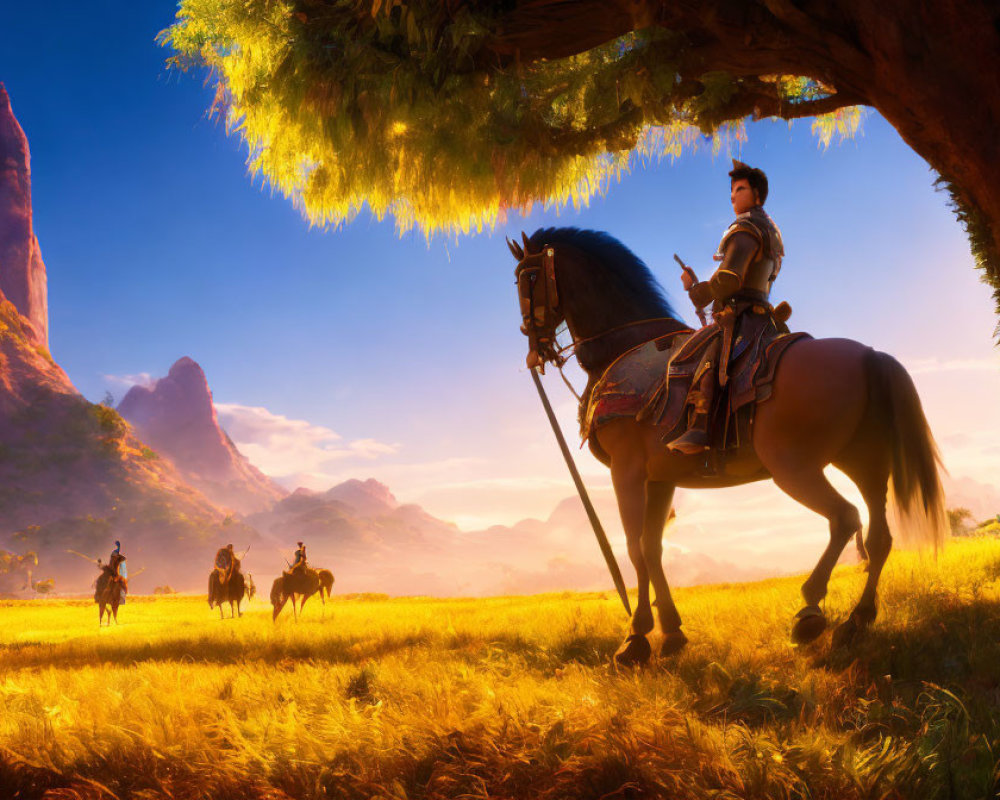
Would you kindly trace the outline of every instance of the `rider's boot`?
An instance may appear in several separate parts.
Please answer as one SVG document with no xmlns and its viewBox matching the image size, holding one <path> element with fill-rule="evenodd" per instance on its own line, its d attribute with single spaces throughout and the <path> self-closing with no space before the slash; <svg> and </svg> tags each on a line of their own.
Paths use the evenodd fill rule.
<svg viewBox="0 0 1000 800">
<path fill-rule="evenodd" d="M 694 455 L 709 450 L 708 415 L 703 413 L 695 413 L 692 417 L 688 430 L 679 437 L 668 444 L 668 450 L 687 455 Z"/>
<path fill-rule="evenodd" d="M 674 452 L 687 455 L 695 455 L 707 451 L 711 445 L 708 430 L 709 414 L 714 386 L 710 372 L 702 381 L 700 389 L 691 392 L 690 398 L 692 404 L 687 431 L 667 445 L 668 449 Z"/>
</svg>

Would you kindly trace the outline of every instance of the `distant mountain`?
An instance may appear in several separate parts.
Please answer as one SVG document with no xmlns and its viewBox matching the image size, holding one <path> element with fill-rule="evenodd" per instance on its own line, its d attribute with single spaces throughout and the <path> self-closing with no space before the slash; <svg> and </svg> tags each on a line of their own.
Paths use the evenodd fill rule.
<svg viewBox="0 0 1000 800">
<path fill-rule="evenodd" d="M 18 553 L 33 551 L 39 555 L 35 575 L 55 578 L 57 591 L 86 590 L 96 569 L 77 554 L 106 558 L 115 538 L 122 540 L 133 574 L 140 566 L 157 564 L 157 582 L 180 586 L 201 587 L 205 575 L 190 573 L 191 558 L 210 559 L 210 551 L 239 529 L 246 540 L 256 537 L 247 527 L 228 519 L 199 492 L 187 485 L 174 468 L 135 436 L 125 421 L 111 408 L 90 404 L 75 391 L 65 374 L 32 337 L 23 319 L 8 300 L 0 300 L 0 548 Z"/>
<path fill-rule="evenodd" d="M 264 475 L 243 456 L 219 425 L 207 380 L 201 367 L 191 358 L 183 357 L 174 363 L 167 376 L 158 380 L 151 386 L 133 386 L 118 405 L 117 410 L 134 428 L 139 437 L 160 455 L 169 460 L 187 482 L 201 491 L 215 504 L 244 514 L 263 511 L 288 493 Z"/>
<path fill-rule="evenodd" d="M 953 477 L 949 475 L 943 475 L 942 480 L 949 508 L 965 507 L 969 509 L 975 521 L 981 521 L 995 516 L 1000 513 L 1000 490 L 994 485 L 979 482 L 967 476 Z"/>
<path fill-rule="evenodd" d="M 526 519 L 512 526 L 495 526 L 479 532 L 463 532 L 412 504 L 398 504 L 388 488 L 374 479 L 346 481 L 323 493 L 299 489 L 267 511 L 249 516 L 246 521 L 261 533 L 263 540 L 255 551 L 254 568 L 263 576 L 271 577 L 290 560 L 297 541 L 305 541 L 311 564 L 330 568 L 335 573 L 337 592 L 378 592 L 396 595 L 472 595 L 517 594 L 575 589 L 614 589 L 585 512 L 577 497 L 561 501 L 546 520 Z M 718 560 L 706 554 L 667 545 L 672 585 L 747 580 L 774 573 Z M 617 556 L 628 585 L 636 580 L 622 546 Z"/>
<path fill-rule="evenodd" d="M 36 578 L 56 578 L 56 591 L 86 590 L 97 573 L 93 558 L 107 557 L 115 539 L 121 539 L 133 575 L 148 565 L 153 580 L 182 587 L 203 587 L 212 549 L 235 534 L 251 541 L 257 534 L 229 518 L 198 491 L 187 485 L 177 471 L 135 436 L 127 424 L 113 409 L 85 401 L 46 349 L 45 273 L 31 225 L 28 153 L 22 130 L 12 115 L 6 93 L 0 90 L 0 275 L 0 550 L 11 563 L 33 551 L 37 555 Z M 206 569 L 193 574 L 191 564 L 205 559 Z M 144 582 L 139 576 L 134 587 L 141 591 Z"/>
</svg>

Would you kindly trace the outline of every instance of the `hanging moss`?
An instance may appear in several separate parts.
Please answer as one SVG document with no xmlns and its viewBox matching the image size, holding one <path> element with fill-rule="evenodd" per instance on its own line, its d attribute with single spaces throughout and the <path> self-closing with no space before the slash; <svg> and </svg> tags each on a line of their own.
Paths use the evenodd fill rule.
<svg viewBox="0 0 1000 800">
<path fill-rule="evenodd" d="M 248 146 L 250 170 L 292 200 L 315 225 L 342 224 L 366 207 L 378 218 L 393 215 L 401 232 L 417 225 L 425 231 L 467 232 L 495 224 L 510 209 L 528 210 L 536 202 L 549 206 L 584 205 L 639 156 L 675 155 L 707 137 L 716 144 L 742 127 L 731 106 L 745 82 L 721 71 L 707 74 L 694 84 L 679 79 L 677 64 L 685 42 L 681 36 L 662 29 L 637 32 L 570 58 L 500 65 L 490 61 L 485 46 L 492 29 L 491 12 L 464 7 L 448 16 L 437 2 L 354 1 L 182 0 L 175 25 L 161 34 L 161 41 L 176 52 L 171 63 L 182 68 L 208 66 L 217 88 L 215 108 Z M 813 81 L 777 76 L 787 102 L 816 97 L 824 90 Z M 852 133 L 852 125 L 835 121 L 819 130 L 821 138 Z"/>
</svg>

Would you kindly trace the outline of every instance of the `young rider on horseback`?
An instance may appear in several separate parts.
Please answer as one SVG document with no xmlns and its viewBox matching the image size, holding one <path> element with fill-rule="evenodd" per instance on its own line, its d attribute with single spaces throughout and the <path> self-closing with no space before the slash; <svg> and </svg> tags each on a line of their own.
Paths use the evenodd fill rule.
<svg viewBox="0 0 1000 800">
<path fill-rule="evenodd" d="M 770 290 L 780 270 L 784 251 L 780 230 L 763 209 L 768 193 L 768 183 L 764 172 L 733 159 L 733 170 L 728 173 L 731 179 L 731 200 L 736 219 L 725 232 L 714 259 L 722 262 L 709 280 L 697 282 L 693 272 L 686 269 L 682 274 L 682 282 L 696 308 L 700 310 L 712 303 L 713 322 L 709 325 L 717 332 L 697 336 L 701 344 L 710 338 L 689 395 L 688 429 L 668 445 L 669 449 L 685 454 L 698 454 L 710 447 L 709 422 L 718 388 L 727 384 L 734 349 L 739 343 L 748 316 L 772 313 L 768 301 Z M 783 324 L 780 314 L 776 321 Z"/>
<path fill-rule="evenodd" d="M 121 604 L 125 603 L 128 588 L 127 577 L 126 557 L 120 554 L 121 545 L 120 541 L 115 540 L 115 547 L 112 551 L 109 557 L 109 561 L 107 566 L 113 578 L 117 577 L 120 581 L 122 588 Z"/>
<path fill-rule="evenodd" d="M 224 548 L 220 548 L 217 552 L 215 560 L 215 567 L 220 573 L 220 582 L 225 583 L 230 579 L 233 574 L 240 572 L 241 568 L 241 560 L 235 556 L 233 544 L 229 544 Z"/>
<path fill-rule="evenodd" d="M 303 572 L 307 569 L 306 548 L 302 541 L 297 542 L 298 549 L 294 553 L 294 561 L 290 568 L 284 571 L 284 574 L 291 575 L 297 572 Z"/>
</svg>

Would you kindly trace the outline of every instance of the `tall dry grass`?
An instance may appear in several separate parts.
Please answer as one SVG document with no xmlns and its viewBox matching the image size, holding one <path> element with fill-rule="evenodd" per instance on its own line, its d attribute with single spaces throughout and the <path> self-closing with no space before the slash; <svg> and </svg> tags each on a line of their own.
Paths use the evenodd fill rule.
<svg viewBox="0 0 1000 800">
<path fill-rule="evenodd" d="M 80 601 L 0 603 L 0 797 L 99 798 L 372 798 L 641 798 L 987 798 L 1000 787 L 1000 542 L 984 538 L 952 545 L 938 559 L 894 553 L 882 580 L 881 617 L 867 637 L 848 652 L 830 652 L 829 637 L 798 651 L 788 643 L 789 622 L 800 604 L 797 579 L 678 590 L 676 597 L 691 643 L 680 656 L 635 673 L 618 674 L 608 666 L 626 624 L 615 594 L 567 594 L 470 600 L 339 598 L 325 608 L 308 604 L 304 620 L 270 622 L 269 607 L 258 603 L 241 619 L 220 621 L 201 598 L 165 598 L 125 604 L 117 627 L 98 629 L 95 605 Z M 836 571 L 826 609 L 832 618 L 845 618 L 860 590 L 864 575 L 847 566 Z"/>
</svg>

